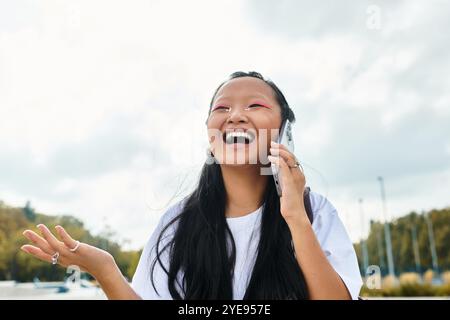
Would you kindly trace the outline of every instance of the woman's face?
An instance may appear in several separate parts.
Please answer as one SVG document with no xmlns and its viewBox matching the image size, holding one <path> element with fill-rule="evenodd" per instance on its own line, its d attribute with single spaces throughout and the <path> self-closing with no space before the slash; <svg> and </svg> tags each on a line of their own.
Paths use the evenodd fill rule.
<svg viewBox="0 0 450 320">
<path fill-rule="evenodd" d="M 214 98 L 207 124 L 210 146 L 216 160 L 219 164 L 235 165 L 267 163 L 267 157 L 270 141 L 276 139 L 281 123 L 281 108 L 277 102 L 272 88 L 261 79 L 250 77 L 240 77 L 226 82 L 219 90 Z"/>
</svg>

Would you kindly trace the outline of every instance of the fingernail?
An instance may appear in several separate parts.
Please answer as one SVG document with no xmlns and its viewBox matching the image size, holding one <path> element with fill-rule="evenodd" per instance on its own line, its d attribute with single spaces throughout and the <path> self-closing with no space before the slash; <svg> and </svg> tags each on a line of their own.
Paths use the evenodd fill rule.
<svg viewBox="0 0 450 320">
<path fill-rule="evenodd" d="M 271 145 L 274 146 L 278 146 L 279 144 L 277 142 L 273 141 L 271 141 Z"/>
<path fill-rule="evenodd" d="M 29 253 L 29 252 L 26 248 L 22 246 L 21 249 L 23 251 L 27 253 Z"/>
<path fill-rule="evenodd" d="M 276 161 L 276 157 L 272 156 L 269 155 L 268 157 L 269 161 L 274 162 Z"/>
</svg>

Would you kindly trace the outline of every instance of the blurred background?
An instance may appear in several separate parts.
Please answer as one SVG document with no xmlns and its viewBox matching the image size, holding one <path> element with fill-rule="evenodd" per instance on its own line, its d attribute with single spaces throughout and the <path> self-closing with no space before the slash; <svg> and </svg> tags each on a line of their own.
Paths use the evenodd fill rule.
<svg viewBox="0 0 450 320">
<path fill-rule="evenodd" d="M 374 297 L 449 297 L 450 293 L 450 80 L 449 2 L 443 0 L 419 1 L 297 1 L 237 0 L 227 1 L 120 1 L 0 0 L 0 299 L 103 299 L 104 295 L 88 275 L 81 276 L 28 257 L 18 249 L 26 242 L 21 232 L 40 223 L 64 225 L 75 238 L 111 251 L 125 275 L 131 280 L 142 249 L 165 210 L 192 190 L 204 161 L 207 144 L 205 121 L 210 100 L 217 86 L 233 71 L 258 71 L 279 86 L 297 117 L 294 127 L 295 153 L 302 163 L 310 189 L 326 196 L 338 210 L 357 251 L 362 276 L 367 281 L 360 295 Z"/>
</svg>

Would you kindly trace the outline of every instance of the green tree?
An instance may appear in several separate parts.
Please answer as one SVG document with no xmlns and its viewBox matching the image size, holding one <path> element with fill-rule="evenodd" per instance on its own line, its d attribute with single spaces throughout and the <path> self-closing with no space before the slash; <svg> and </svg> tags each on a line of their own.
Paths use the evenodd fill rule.
<svg viewBox="0 0 450 320">
<path fill-rule="evenodd" d="M 120 269 L 127 278 L 131 279 L 135 271 L 140 255 L 141 251 L 123 251 L 121 247 L 114 239 L 116 235 L 107 225 L 100 235 L 92 235 L 84 226 L 83 222 L 73 216 L 67 215 L 63 215 L 53 216 L 37 213 L 31 207 L 29 201 L 24 208 L 16 208 L 8 206 L 0 201 L 0 280 L 32 281 L 36 277 L 43 281 L 62 281 L 66 276 L 66 270 L 59 266 L 55 266 L 37 259 L 21 251 L 19 247 L 29 242 L 22 234 L 25 229 L 29 229 L 37 231 L 36 225 L 41 223 L 46 224 L 51 230 L 57 225 L 63 226 L 74 238 L 86 243 L 108 250 L 114 257 Z"/>
<path fill-rule="evenodd" d="M 30 201 L 27 201 L 26 205 L 23 209 L 25 216 L 29 221 L 34 222 L 36 217 L 36 215 L 34 209 L 32 208 L 31 207 Z"/>
<path fill-rule="evenodd" d="M 414 251 L 412 232 L 413 227 L 416 231 L 418 248 L 422 272 L 428 269 L 432 269 L 432 262 L 428 231 L 424 214 L 429 214 L 432 223 L 439 266 L 441 271 L 450 269 L 450 207 L 438 210 L 436 209 L 429 212 L 420 214 L 416 212 L 412 212 L 406 215 L 396 219 L 389 223 L 391 232 L 394 261 L 397 274 L 410 271 L 416 271 L 416 265 Z M 367 241 L 369 256 L 369 264 L 380 265 L 384 275 L 388 271 L 383 266 L 386 259 L 386 245 L 384 239 L 383 223 L 375 221 L 371 221 L 370 230 Z M 359 262 L 363 262 L 360 248 L 361 244 L 356 242 L 355 247 Z M 379 256 L 380 250 L 382 254 L 381 260 Z M 381 249 L 379 238 L 381 234 Z"/>
</svg>

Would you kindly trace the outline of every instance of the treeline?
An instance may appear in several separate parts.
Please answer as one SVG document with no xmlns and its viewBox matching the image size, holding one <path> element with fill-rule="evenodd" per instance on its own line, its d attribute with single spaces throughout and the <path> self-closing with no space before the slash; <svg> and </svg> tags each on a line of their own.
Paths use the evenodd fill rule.
<svg viewBox="0 0 450 320">
<path fill-rule="evenodd" d="M 39 260 L 21 251 L 20 247 L 28 242 L 22 234 L 25 229 L 37 230 L 36 225 L 42 223 L 51 228 L 57 225 L 61 225 L 76 239 L 81 241 L 106 250 L 112 254 L 123 274 L 130 280 L 134 273 L 142 251 L 122 251 L 120 244 L 113 240 L 114 233 L 107 230 L 99 235 L 94 236 L 84 227 L 83 222 L 72 216 L 67 215 L 51 216 L 35 212 L 28 203 L 24 208 L 7 206 L 0 200 L 0 280 L 32 281 L 36 276 L 42 281 L 60 281 L 66 277 L 65 269 Z M 425 214 L 430 219 L 432 227 L 438 263 L 440 271 L 450 270 L 450 207 L 439 210 L 433 210 L 424 214 L 412 212 L 389 223 L 390 228 L 395 269 L 397 275 L 404 272 L 417 272 L 421 273 L 433 268 L 429 237 L 429 230 Z M 387 274 L 387 263 L 386 246 L 383 223 L 371 221 L 367 244 L 369 265 L 376 265 L 380 266 L 382 273 Z M 360 266 L 360 270 L 364 270 L 361 243 L 356 243 L 355 248 Z M 416 240 L 420 265 L 417 265 L 414 250 L 414 236 Z"/>
<path fill-rule="evenodd" d="M 429 237 L 429 228 L 432 227 L 432 232 L 433 233 L 439 272 L 450 270 L 450 207 L 439 210 L 434 210 L 420 214 L 416 212 L 412 212 L 389 223 L 392 242 L 392 250 L 396 276 L 404 272 L 413 272 L 424 273 L 425 271 L 433 269 L 432 254 Z M 388 274 L 385 234 L 384 231 L 384 224 L 377 221 L 371 221 L 369 234 L 366 240 L 369 260 L 369 265 L 376 265 L 380 266 L 382 274 Z M 360 270 L 363 270 L 363 258 L 361 241 L 355 245 L 355 247 L 360 265 Z M 431 223 L 430 226 L 426 223 L 428 218 Z M 415 246 L 417 248 L 415 257 L 414 250 Z"/>
<path fill-rule="evenodd" d="M 31 208 L 29 203 L 23 208 L 11 207 L 0 201 L 0 280 L 32 281 L 36 276 L 42 281 L 61 281 L 68 276 L 65 269 L 59 266 L 54 266 L 49 263 L 41 261 L 21 251 L 20 246 L 30 242 L 21 234 L 25 229 L 29 229 L 37 231 L 36 225 L 41 223 L 46 225 L 52 229 L 57 225 L 61 225 L 71 234 L 73 238 L 92 245 L 106 250 L 112 254 L 123 274 L 130 280 L 134 273 L 138 263 L 141 251 L 123 251 L 118 243 L 111 238 L 115 235 L 107 228 L 100 235 L 94 236 L 84 227 L 83 222 L 72 216 L 67 215 L 53 216 L 37 213 Z"/>
</svg>

